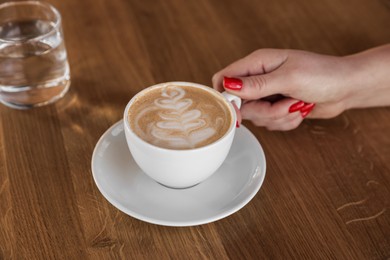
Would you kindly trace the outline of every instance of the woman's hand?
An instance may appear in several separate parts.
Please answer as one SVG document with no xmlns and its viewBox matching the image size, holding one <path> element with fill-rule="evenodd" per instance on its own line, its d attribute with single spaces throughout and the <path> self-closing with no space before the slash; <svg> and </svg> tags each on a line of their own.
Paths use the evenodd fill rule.
<svg viewBox="0 0 390 260">
<path fill-rule="evenodd" d="M 271 130 L 288 130 L 296 128 L 305 117 L 312 118 L 330 118 L 338 115 L 349 108 L 385 105 L 390 105 L 390 44 L 354 55 L 341 57 L 322 55 L 303 51 L 291 50 L 261 49 L 233 63 L 213 76 L 213 87 L 220 91 L 225 90 L 242 98 L 244 102 L 241 108 L 239 117 L 250 120 L 256 125 L 266 127 Z"/>
</svg>

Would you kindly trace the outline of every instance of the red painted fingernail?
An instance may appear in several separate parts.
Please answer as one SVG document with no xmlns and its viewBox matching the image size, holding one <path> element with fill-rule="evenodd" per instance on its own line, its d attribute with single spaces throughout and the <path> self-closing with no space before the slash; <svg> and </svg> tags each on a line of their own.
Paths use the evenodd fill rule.
<svg viewBox="0 0 390 260">
<path fill-rule="evenodd" d="M 224 77 L 223 82 L 223 86 L 228 89 L 233 90 L 241 90 L 243 83 L 241 79 L 233 78 Z"/>
<path fill-rule="evenodd" d="M 305 104 L 303 101 L 299 101 L 290 106 L 289 111 L 289 113 L 291 113 L 295 112 L 299 110 L 306 105 Z"/>
<path fill-rule="evenodd" d="M 306 110 L 308 111 L 301 112 L 302 119 L 303 118 L 304 118 L 312 111 L 310 110 Z"/>
<path fill-rule="evenodd" d="M 310 112 L 314 107 L 315 105 L 315 103 L 305 103 L 305 104 L 300 110 L 302 113 L 308 111 Z"/>
<path fill-rule="evenodd" d="M 236 122 L 236 128 L 239 128 L 240 126 L 239 122 L 237 120 Z"/>
<path fill-rule="evenodd" d="M 301 111 L 301 116 L 304 118 L 311 112 L 315 105 L 314 103 L 308 103 L 310 104 L 306 104 L 300 111 Z"/>
</svg>

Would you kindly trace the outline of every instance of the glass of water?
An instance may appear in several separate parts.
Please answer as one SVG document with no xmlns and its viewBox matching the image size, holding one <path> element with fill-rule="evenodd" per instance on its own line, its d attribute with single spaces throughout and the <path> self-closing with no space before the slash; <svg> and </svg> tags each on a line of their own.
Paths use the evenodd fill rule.
<svg viewBox="0 0 390 260">
<path fill-rule="evenodd" d="M 12 108 L 25 109 L 45 105 L 54 102 L 64 96 L 69 89 L 70 81 L 70 75 L 63 35 L 61 23 L 61 17 L 58 11 L 52 6 L 46 3 L 37 1 L 18 1 L 0 4 L 0 102 Z"/>
</svg>

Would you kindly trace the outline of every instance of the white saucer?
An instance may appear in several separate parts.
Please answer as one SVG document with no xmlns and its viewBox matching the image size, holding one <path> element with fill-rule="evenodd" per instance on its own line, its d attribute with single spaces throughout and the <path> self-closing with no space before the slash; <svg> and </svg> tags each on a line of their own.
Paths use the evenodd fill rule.
<svg viewBox="0 0 390 260">
<path fill-rule="evenodd" d="M 98 142 L 94 150 L 92 158 L 92 173 L 97 186 L 105 198 L 118 209 L 135 218 L 151 223 L 168 226 L 193 226 L 207 223 L 221 219 L 234 213 L 243 207 L 256 195 L 262 184 L 265 176 L 266 166 L 265 156 L 261 146 L 257 140 L 249 130 L 243 126 L 237 129 L 231 150 L 222 166 L 210 178 L 194 187 L 186 189 L 173 189 L 162 186 L 150 178 L 137 166 L 130 153 L 127 146 L 123 129 L 123 121 L 119 121 L 105 132 Z"/>
</svg>

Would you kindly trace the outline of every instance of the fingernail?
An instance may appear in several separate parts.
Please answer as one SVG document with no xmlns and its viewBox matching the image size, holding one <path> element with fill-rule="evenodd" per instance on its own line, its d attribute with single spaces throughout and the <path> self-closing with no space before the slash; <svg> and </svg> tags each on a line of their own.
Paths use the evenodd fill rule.
<svg viewBox="0 0 390 260">
<path fill-rule="evenodd" d="M 240 126 L 239 122 L 237 120 L 236 122 L 236 128 L 239 128 Z"/>
<path fill-rule="evenodd" d="M 305 104 L 303 101 L 299 101 L 290 106 L 289 111 L 289 113 L 291 113 L 295 112 L 299 110 L 306 105 Z"/>
<path fill-rule="evenodd" d="M 304 118 L 312 111 L 310 110 L 302 112 L 301 113 L 302 118 Z"/>
<path fill-rule="evenodd" d="M 315 103 L 306 103 L 306 105 L 300 110 L 301 112 L 301 116 L 304 118 L 311 112 L 315 105 Z"/>
<path fill-rule="evenodd" d="M 302 112 L 304 112 L 309 111 L 309 112 L 314 108 L 315 104 L 316 103 L 305 103 L 304 106 L 299 110 Z"/>
<path fill-rule="evenodd" d="M 223 82 L 223 86 L 228 89 L 233 90 L 241 90 L 243 83 L 241 79 L 234 78 L 224 77 Z"/>
</svg>

